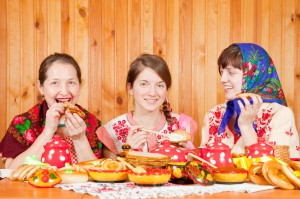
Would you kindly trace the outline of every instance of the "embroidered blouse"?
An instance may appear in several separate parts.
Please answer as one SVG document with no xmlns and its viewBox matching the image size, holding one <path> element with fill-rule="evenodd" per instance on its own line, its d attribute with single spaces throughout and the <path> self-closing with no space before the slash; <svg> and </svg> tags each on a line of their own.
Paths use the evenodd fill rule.
<svg viewBox="0 0 300 199">
<path fill-rule="evenodd" d="M 294 116 L 292 110 L 285 106 L 281 105 L 277 103 L 263 103 L 261 108 L 254 121 L 254 126 L 257 132 L 257 137 L 265 137 L 270 145 L 286 145 L 290 146 L 290 158 L 299 158 L 299 138 L 297 130 L 295 126 Z M 213 142 L 215 136 L 217 136 L 218 130 L 223 117 L 224 113 L 226 109 L 226 104 L 222 104 L 216 106 L 207 113 L 205 117 L 204 123 L 202 129 L 202 136 L 201 147 L 208 143 Z M 228 145 L 232 150 L 232 152 L 240 154 L 241 153 L 245 154 L 245 147 L 242 139 L 240 135 L 236 133 L 227 125 L 225 129 L 221 134 L 222 142 Z"/>
<path fill-rule="evenodd" d="M 98 129 L 96 133 L 103 144 L 107 147 L 114 153 L 122 152 L 122 144 L 126 143 L 129 130 L 132 126 L 138 125 L 136 121 L 135 122 L 133 118 L 132 111 L 128 113 L 117 117 L 117 118 L 113 119 L 106 124 L 102 126 Z M 192 140 L 188 143 L 191 149 L 195 149 L 192 143 L 194 139 L 194 136 L 198 129 L 196 122 L 192 118 L 188 116 L 183 114 L 179 114 L 171 113 L 171 117 L 173 118 L 174 124 L 172 125 L 168 124 L 164 116 L 159 123 L 155 128 L 150 130 L 157 131 L 166 134 L 170 134 L 174 130 L 181 129 L 185 130 L 191 134 Z M 160 144 L 163 140 L 161 135 L 157 135 L 151 134 L 148 140 L 148 146 L 150 150 Z"/>
</svg>

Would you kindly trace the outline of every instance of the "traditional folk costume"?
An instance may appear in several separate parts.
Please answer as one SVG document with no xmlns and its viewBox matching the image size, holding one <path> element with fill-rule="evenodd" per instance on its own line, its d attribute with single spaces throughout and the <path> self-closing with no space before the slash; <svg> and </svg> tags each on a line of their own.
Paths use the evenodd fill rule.
<svg viewBox="0 0 300 199">
<path fill-rule="evenodd" d="M 286 145 L 290 146 L 290 158 L 299 158 L 299 138 L 294 119 L 294 115 L 291 109 L 287 107 L 286 100 L 273 62 L 266 51 L 258 45 L 249 43 L 243 43 L 239 44 L 232 44 L 237 46 L 241 49 L 243 63 L 242 93 L 254 93 L 260 95 L 264 101 L 253 123 L 253 126 L 257 133 L 257 137 L 264 137 L 270 145 Z M 225 104 L 218 105 L 212 109 L 206 114 L 202 130 L 202 136 L 201 147 L 208 143 L 213 142 L 215 136 L 222 136 L 222 142 L 231 147 L 233 153 L 245 153 L 245 148 L 237 122 L 241 111 L 237 102 L 240 100 L 244 103 L 242 99 L 236 98 L 235 100 L 229 101 Z M 234 114 L 237 113 L 234 129 L 230 129 L 228 123 Z M 249 101 L 252 105 L 252 100 Z"/>
<path fill-rule="evenodd" d="M 10 125 L 3 139 L 0 144 L 0 154 L 4 158 L 15 158 L 21 153 L 27 150 L 40 134 L 42 133 L 45 126 L 46 113 L 49 108 L 46 101 L 43 101 L 33 107 L 28 111 L 20 115 L 15 116 Z M 94 153 L 97 158 L 100 158 L 102 153 L 102 143 L 99 141 L 95 132 L 97 128 L 101 126 L 101 122 L 97 118 L 82 107 L 76 104 L 86 115 L 84 120 L 87 126 L 86 133 L 87 138 Z M 70 148 L 71 156 L 73 163 L 77 163 L 77 157 L 74 146 L 72 140 L 70 136 L 66 137 L 62 139 L 67 142 Z"/>
<path fill-rule="evenodd" d="M 132 126 L 138 125 L 137 121 L 134 121 L 132 112 L 121 115 L 102 126 L 96 132 L 99 138 L 104 145 L 110 150 L 114 153 L 122 152 L 122 144 L 126 143 L 129 130 Z M 192 140 L 187 143 L 191 149 L 195 149 L 192 143 L 194 136 L 198 129 L 198 127 L 195 121 L 187 115 L 171 113 L 171 116 L 173 120 L 173 125 L 168 124 L 164 115 L 161 119 L 159 123 L 155 128 L 150 130 L 161 132 L 161 133 L 168 134 L 175 130 L 181 129 L 185 130 L 191 134 Z M 150 134 L 148 140 L 148 150 L 150 150 L 161 144 L 164 139 L 161 135 Z M 140 148 L 135 150 L 142 151 L 144 149 Z"/>
</svg>

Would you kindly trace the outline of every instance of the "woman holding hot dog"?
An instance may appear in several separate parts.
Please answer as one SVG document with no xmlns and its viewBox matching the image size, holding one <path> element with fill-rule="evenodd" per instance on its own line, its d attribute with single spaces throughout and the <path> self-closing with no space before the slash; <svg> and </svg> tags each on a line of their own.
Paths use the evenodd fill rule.
<svg viewBox="0 0 300 199">
<path fill-rule="evenodd" d="M 3 139 L 0 144 L 0 154 L 5 162 L 5 168 L 15 168 L 24 163 L 25 158 L 34 154 L 39 161 L 44 150 L 43 146 L 48 142 L 51 141 L 54 134 L 59 134 L 68 144 L 70 148 L 71 158 L 73 163 L 99 158 L 102 152 L 102 144 L 98 139 L 95 130 L 102 124 L 97 118 L 82 107 L 76 104 L 79 98 L 81 79 L 81 71 L 79 66 L 75 59 L 69 55 L 65 54 L 56 53 L 47 57 L 41 64 L 39 69 L 38 86 L 40 93 L 45 99 L 21 115 L 15 116 L 8 129 Z M 68 103 L 73 109 L 84 112 L 83 117 L 80 117 L 81 114 L 66 111 Z"/>
<path fill-rule="evenodd" d="M 295 124 L 293 112 L 287 105 L 283 90 L 278 77 L 273 61 L 265 50 L 261 47 L 255 44 L 249 43 L 233 44 L 223 50 L 218 59 L 219 70 L 221 77 L 221 82 L 224 88 L 227 103 L 218 105 L 213 108 L 206 114 L 202 129 L 202 136 L 201 147 L 208 143 L 213 142 L 215 136 L 221 136 L 222 142 L 231 147 L 233 153 L 241 154 L 245 154 L 245 147 L 257 143 L 257 137 L 264 137 L 270 145 L 288 145 L 290 148 L 290 158 L 299 158 L 299 139 L 297 130 Z"/>
</svg>

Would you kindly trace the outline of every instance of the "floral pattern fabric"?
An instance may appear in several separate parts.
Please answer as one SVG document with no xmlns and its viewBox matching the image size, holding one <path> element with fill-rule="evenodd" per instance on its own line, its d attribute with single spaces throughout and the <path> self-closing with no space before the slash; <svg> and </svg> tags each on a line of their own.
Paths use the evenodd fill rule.
<svg viewBox="0 0 300 199">
<path fill-rule="evenodd" d="M 10 158 L 15 158 L 21 153 L 28 149 L 31 145 L 36 139 L 43 131 L 45 124 L 46 114 L 48 107 L 46 101 L 42 101 L 23 114 L 15 116 L 10 125 L 3 139 L 0 144 L 0 153 L 3 157 Z M 82 107 L 77 105 L 80 109 L 84 111 L 86 115 L 85 122 L 87 127 L 86 131 L 86 135 L 92 149 L 96 157 L 101 157 L 102 153 L 102 143 L 99 141 L 95 132 L 97 128 L 101 126 L 101 121 Z M 72 145 L 72 142 L 70 142 L 68 136 L 65 140 L 69 141 L 68 143 Z M 73 158 L 73 162 L 76 162 L 77 160 Z M 72 146 L 70 146 L 70 148 L 75 148 Z"/>
<path fill-rule="evenodd" d="M 280 83 L 278 75 L 274 64 L 271 58 L 265 50 L 261 47 L 255 44 L 251 43 L 239 43 L 232 45 L 237 45 L 240 49 L 242 54 L 243 66 L 242 92 L 254 93 L 259 95 L 267 102 L 275 102 L 287 106 L 286 101 L 282 87 Z"/>
<path fill-rule="evenodd" d="M 290 153 L 292 158 L 299 158 L 300 149 L 299 146 L 299 138 L 297 130 L 295 126 L 294 117 L 293 113 L 290 108 L 284 106 L 277 103 L 263 103 L 261 108 L 254 121 L 254 126 L 257 131 L 257 137 L 265 137 L 268 141 L 269 144 L 273 146 L 278 145 L 290 145 Z M 222 104 L 216 106 L 207 113 L 205 119 L 204 124 L 202 128 L 202 137 L 201 146 L 203 146 L 214 141 L 214 139 L 218 134 L 219 127 L 224 116 L 226 108 L 226 104 Z M 227 125 L 223 133 L 221 134 L 222 142 L 226 144 L 231 148 L 233 153 L 239 153 L 245 154 L 245 146 L 242 137 Z"/>
<path fill-rule="evenodd" d="M 112 152 L 117 153 L 122 151 L 122 144 L 126 143 L 129 130 L 132 126 L 138 125 L 133 119 L 132 112 L 128 113 L 120 116 L 112 120 L 106 124 L 100 127 L 97 133 L 99 138 L 107 148 L 108 147 Z M 158 125 L 152 130 L 162 132 L 160 133 L 168 134 L 177 129 L 182 129 L 186 130 L 190 133 L 192 139 L 197 131 L 198 127 L 195 121 L 190 118 L 190 117 L 183 114 L 179 115 L 174 113 L 170 113 L 173 119 L 173 125 L 168 124 L 165 117 L 163 117 Z M 148 140 L 148 146 L 150 150 L 161 143 L 165 139 L 160 135 L 150 134 L 150 138 Z M 194 147 L 191 142 L 191 148 L 195 148 Z"/>
</svg>

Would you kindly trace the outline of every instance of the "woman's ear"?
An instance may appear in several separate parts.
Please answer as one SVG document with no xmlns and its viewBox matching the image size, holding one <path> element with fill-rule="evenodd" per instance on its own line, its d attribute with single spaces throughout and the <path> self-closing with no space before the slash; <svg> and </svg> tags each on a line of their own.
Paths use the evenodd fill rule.
<svg viewBox="0 0 300 199">
<path fill-rule="evenodd" d="M 130 95 L 133 95 L 133 89 L 131 83 L 129 83 L 127 84 L 127 88 L 128 90 Z"/>
<path fill-rule="evenodd" d="M 42 96 L 44 95 L 44 91 L 43 87 L 40 82 L 41 81 L 37 80 L 37 84 L 39 91 Z"/>
</svg>

